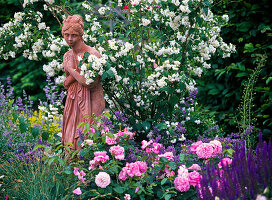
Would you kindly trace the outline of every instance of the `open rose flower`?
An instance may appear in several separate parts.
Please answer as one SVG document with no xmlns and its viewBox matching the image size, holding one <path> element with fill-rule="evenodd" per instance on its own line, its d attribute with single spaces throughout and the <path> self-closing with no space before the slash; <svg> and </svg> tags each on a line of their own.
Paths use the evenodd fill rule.
<svg viewBox="0 0 272 200">
<path fill-rule="evenodd" d="M 82 193 L 81 189 L 79 187 L 77 188 L 72 192 L 77 195 L 81 195 Z"/>
<path fill-rule="evenodd" d="M 97 174 L 95 178 L 95 182 L 98 187 L 105 188 L 111 183 L 111 180 L 109 174 L 108 174 L 105 172 L 99 172 L 99 174 Z"/>
<path fill-rule="evenodd" d="M 214 150 L 212 145 L 208 143 L 203 143 L 197 147 L 196 150 L 196 154 L 197 154 L 199 158 L 206 159 L 210 158 L 211 157 L 212 157 Z"/>
</svg>

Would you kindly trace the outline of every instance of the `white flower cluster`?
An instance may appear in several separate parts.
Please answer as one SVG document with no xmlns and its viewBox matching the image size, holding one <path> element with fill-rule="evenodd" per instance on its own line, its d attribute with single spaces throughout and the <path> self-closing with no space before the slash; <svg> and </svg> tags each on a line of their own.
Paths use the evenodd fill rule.
<svg viewBox="0 0 272 200">
<path fill-rule="evenodd" d="M 40 0 L 24 0 L 23 6 L 24 8 L 29 4 L 33 4 L 34 2 L 38 2 Z"/>
<path fill-rule="evenodd" d="M 87 64 L 83 63 L 83 64 L 81 67 L 80 75 L 84 76 L 86 80 L 86 84 L 90 84 L 94 82 L 96 77 L 97 77 L 97 74 L 101 76 L 104 70 L 104 66 L 106 63 L 106 61 L 105 56 L 101 55 L 103 56 L 99 58 L 97 56 L 93 55 L 89 55 L 88 59 L 88 63 Z"/>
<path fill-rule="evenodd" d="M 47 106 L 39 105 L 38 108 L 42 113 L 42 119 L 43 119 L 47 120 L 51 122 L 56 122 L 54 121 L 58 118 L 61 119 L 62 117 L 62 115 L 58 113 L 58 108 L 51 104 L 49 104 L 48 108 Z M 61 102 L 57 102 L 58 106 L 61 106 L 62 105 Z"/>
<path fill-rule="evenodd" d="M 55 76 L 55 72 L 63 70 L 63 66 L 62 63 L 61 63 L 56 60 L 54 60 L 50 62 L 46 65 L 43 65 L 43 69 L 50 77 Z"/>
<path fill-rule="evenodd" d="M 110 8 L 108 7 L 100 7 L 98 10 L 99 14 L 101 15 L 105 15 L 106 11 L 110 10 Z"/>
</svg>

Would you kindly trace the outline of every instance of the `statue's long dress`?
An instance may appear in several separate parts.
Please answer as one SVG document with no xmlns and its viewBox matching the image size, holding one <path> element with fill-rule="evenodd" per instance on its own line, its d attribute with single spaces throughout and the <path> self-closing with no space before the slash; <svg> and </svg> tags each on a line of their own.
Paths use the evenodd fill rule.
<svg viewBox="0 0 272 200">
<path fill-rule="evenodd" d="M 97 84 L 95 88 L 90 89 L 84 86 L 76 80 L 75 82 L 70 85 L 68 89 L 68 93 L 65 105 L 63 116 L 62 144 L 69 143 L 73 143 L 72 151 L 81 148 L 78 146 L 79 136 L 77 127 L 80 122 L 87 121 L 87 119 L 82 117 L 85 115 L 92 115 L 93 112 L 96 116 L 100 115 L 103 111 L 105 106 L 105 103 L 102 86 L 100 82 Z M 64 69 L 66 77 L 70 76 L 68 72 Z"/>
</svg>

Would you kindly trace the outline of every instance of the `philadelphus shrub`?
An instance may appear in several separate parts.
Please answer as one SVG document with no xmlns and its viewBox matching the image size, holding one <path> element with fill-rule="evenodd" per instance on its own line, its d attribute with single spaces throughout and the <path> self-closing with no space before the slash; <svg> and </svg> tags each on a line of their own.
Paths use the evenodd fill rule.
<svg viewBox="0 0 272 200">
<path fill-rule="evenodd" d="M 101 75 L 105 92 L 105 97 L 111 110 L 120 110 L 129 118 L 129 122 L 138 133 L 149 131 L 152 126 L 164 121 L 177 122 L 191 120 L 190 113 L 194 105 L 185 106 L 184 97 L 196 89 L 195 78 L 201 77 L 203 73 L 211 67 L 209 61 L 213 55 L 218 55 L 224 58 L 229 56 L 236 48 L 231 44 L 226 44 L 220 36 L 221 27 L 228 22 L 228 16 L 215 16 L 210 9 L 213 1 L 207 0 L 133 0 L 129 1 L 113 1 L 109 4 L 98 9 L 86 0 L 82 5 L 83 10 L 78 13 L 87 13 L 83 17 L 86 22 L 87 28 L 83 37 L 87 44 L 97 49 L 101 55 L 100 59 L 86 53 L 80 63 L 81 75 L 85 76 L 87 83 L 91 83 L 97 75 Z M 65 79 L 60 72 L 63 68 L 60 57 L 65 49 L 63 40 L 54 36 L 46 25 L 42 21 L 42 16 L 38 12 L 32 12 L 16 13 L 13 20 L 3 26 L 0 30 L 1 38 L 12 36 L 13 44 L 4 40 L 0 50 L 1 56 L 5 59 L 16 56 L 18 49 L 23 49 L 23 55 L 29 59 L 37 59 L 45 57 L 50 61 L 42 67 L 50 76 L 62 75 L 57 78 L 57 83 L 62 83 Z M 53 1 L 45 1 L 44 10 L 53 12 L 62 17 L 65 11 Z M 26 8 L 32 5 L 35 1 L 25 1 Z M 36 34 L 38 39 L 31 38 L 31 31 Z M 27 41 L 30 41 L 32 48 L 26 48 Z M 21 33 L 15 30 L 19 27 L 25 31 Z M 105 21 L 112 22 L 112 26 L 105 25 Z M 187 116 L 183 115 L 185 109 Z"/>
</svg>

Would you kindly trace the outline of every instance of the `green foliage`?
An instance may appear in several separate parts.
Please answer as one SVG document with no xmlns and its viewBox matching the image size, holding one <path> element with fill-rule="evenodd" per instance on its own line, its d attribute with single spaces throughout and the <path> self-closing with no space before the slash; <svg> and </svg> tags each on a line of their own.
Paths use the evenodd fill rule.
<svg viewBox="0 0 272 200">
<path fill-rule="evenodd" d="M 11 155 L 5 160 L 1 160 L 0 168 L 0 172 L 1 176 L 3 176 L 2 180 L 3 182 L 1 188 L 6 188 L 0 191 L 0 195 L 2 196 L 8 195 L 10 199 L 14 198 L 19 200 L 23 200 L 27 199 L 32 200 L 36 199 L 43 200 L 55 200 L 64 199 L 67 194 L 67 189 L 69 189 L 70 183 L 69 179 L 66 173 L 65 174 L 66 167 L 56 164 L 50 164 L 52 165 L 45 164 L 41 161 L 39 155 L 29 163 L 26 163 L 25 160 L 20 160 L 16 157 Z"/>
<path fill-rule="evenodd" d="M 272 56 L 271 51 L 271 25 L 269 3 L 267 0 L 255 1 L 246 1 L 242 0 L 234 1 L 218 1 L 213 8 L 214 13 L 229 14 L 229 24 L 222 28 L 222 36 L 225 41 L 230 42 L 236 45 L 237 53 L 233 55 L 230 59 L 223 60 L 219 58 L 214 58 L 212 70 L 208 72 L 207 76 L 200 80 L 198 80 L 200 93 L 199 97 L 200 103 L 210 110 L 215 111 L 219 124 L 228 132 L 238 131 L 237 122 L 236 120 L 239 114 L 238 106 L 242 98 L 243 86 L 246 81 L 250 78 L 256 66 L 256 54 L 266 54 L 269 59 Z M 268 137 L 271 133 L 271 112 L 271 97 L 272 95 L 270 78 L 272 74 L 271 69 L 271 62 L 266 62 L 260 71 L 254 90 L 254 102 L 252 102 L 255 106 L 252 115 L 256 117 L 256 122 L 254 126 L 260 129 L 264 132 L 264 137 Z"/>
</svg>

